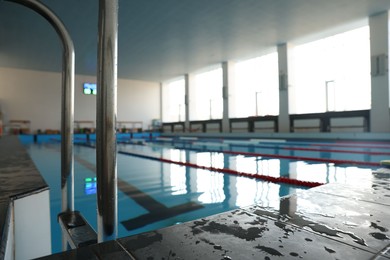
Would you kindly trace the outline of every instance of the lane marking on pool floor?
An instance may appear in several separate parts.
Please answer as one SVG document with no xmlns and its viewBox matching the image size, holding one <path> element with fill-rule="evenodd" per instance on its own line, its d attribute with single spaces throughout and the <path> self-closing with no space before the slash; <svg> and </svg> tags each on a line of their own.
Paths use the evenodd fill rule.
<svg viewBox="0 0 390 260">
<path fill-rule="evenodd" d="M 205 207 L 201 204 L 191 201 L 171 207 L 167 207 L 146 193 L 140 190 L 134 186 L 122 179 L 118 177 L 118 189 L 120 190 L 139 205 L 148 211 L 148 213 L 126 220 L 120 222 L 128 231 L 140 228 L 150 224 L 193 211 L 204 208 Z M 87 161 L 76 155 L 74 160 L 88 169 L 96 173 L 96 167 L 94 164 Z"/>
</svg>

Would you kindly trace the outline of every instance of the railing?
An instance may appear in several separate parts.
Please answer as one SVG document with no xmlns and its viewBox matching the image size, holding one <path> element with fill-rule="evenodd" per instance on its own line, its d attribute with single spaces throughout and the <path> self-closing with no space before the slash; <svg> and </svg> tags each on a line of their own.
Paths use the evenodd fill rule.
<svg viewBox="0 0 390 260">
<path fill-rule="evenodd" d="M 163 123 L 162 125 L 162 129 L 165 133 L 168 130 L 173 133 L 176 132 L 185 132 L 185 122 L 172 122 L 168 123 Z"/>
<path fill-rule="evenodd" d="M 97 199 L 98 205 L 97 209 L 98 213 L 97 221 L 98 225 L 98 242 L 106 241 L 116 239 L 118 227 L 117 216 L 117 171 L 116 130 L 117 108 L 117 57 L 118 35 L 118 0 L 99 0 L 99 26 L 98 49 L 98 65 L 97 86 L 98 88 L 96 122 L 97 120 L 96 139 L 97 183 Z"/>
<path fill-rule="evenodd" d="M 232 132 L 243 130 L 246 132 L 278 132 L 278 116 L 254 116 L 256 117 L 238 118 L 233 118 L 229 120 L 230 122 L 230 132 Z M 243 124 L 245 124 L 245 127 L 242 127 Z"/>
<path fill-rule="evenodd" d="M 370 132 L 370 110 L 357 110 L 355 111 L 327 112 L 323 113 L 298 114 L 294 115 L 290 115 L 290 132 L 304 131 L 308 131 L 313 130 L 321 132 L 332 132 L 332 130 L 341 129 L 362 129 L 363 132 Z M 342 119 L 340 118 L 346 119 L 355 118 L 353 119 L 361 118 L 361 124 L 354 122 L 350 123 L 346 120 L 343 122 L 335 123 L 335 119 Z M 306 121 L 308 123 L 303 123 Z"/>
<path fill-rule="evenodd" d="M 95 132 L 95 121 L 85 120 L 75 120 L 74 123 L 74 132 L 77 133 L 91 133 Z"/>
<path fill-rule="evenodd" d="M 370 110 L 356 110 L 354 111 L 328 112 L 322 113 L 317 113 L 294 115 L 290 115 L 290 132 L 305 131 L 309 131 L 313 129 L 320 132 L 331 132 L 338 129 L 360 129 L 364 132 L 370 132 Z M 361 124 L 354 122 L 349 124 L 346 120 L 342 123 L 335 124 L 336 120 L 341 118 L 346 119 L 354 119 L 361 118 Z M 303 123 L 306 121 L 308 123 Z M 298 123 L 301 122 L 301 124 Z"/>
<path fill-rule="evenodd" d="M 62 212 L 69 212 L 74 211 L 74 194 L 73 147 L 73 132 L 74 110 L 74 81 L 75 67 L 74 46 L 70 36 L 67 30 L 62 22 L 48 7 L 36 0 L 6 0 L 23 5 L 33 10 L 42 16 L 53 26 L 61 40 L 63 47 L 62 88 L 61 119 L 61 179 L 62 201 Z M 66 239 L 63 239 L 63 249 L 66 249 L 67 245 Z"/>
<path fill-rule="evenodd" d="M 141 132 L 143 129 L 143 122 L 141 121 L 117 121 L 116 128 L 121 132 Z"/>
<path fill-rule="evenodd" d="M 31 124 L 30 120 L 10 120 L 9 123 L 9 130 L 11 134 L 29 134 L 30 132 L 30 124 Z"/>
<path fill-rule="evenodd" d="M 211 132 L 222 132 L 222 119 L 213 119 L 209 120 L 206 120 L 190 121 L 190 127 L 189 132 L 204 132 L 202 133 Z"/>
<path fill-rule="evenodd" d="M 58 217 L 63 233 L 63 250 L 67 249 L 69 245 L 73 248 L 99 242 L 115 239 L 117 235 L 117 180 L 116 141 L 117 91 L 117 68 L 118 0 L 100 0 L 99 5 L 98 69 L 97 78 L 99 90 L 97 97 L 97 111 L 96 115 L 97 127 L 97 140 L 96 145 L 98 193 L 97 197 L 98 205 L 98 234 L 96 240 L 96 233 L 78 212 L 74 210 L 73 140 L 74 106 L 74 46 L 69 34 L 61 20 L 46 6 L 36 0 L 6 0 L 21 4 L 35 11 L 45 18 L 54 28 L 62 41 L 63 49 L 62 92 L 61 127 L 61 178 L 62 200 L 62 211 Z"/>
<path fill-rule="evenodd" d="M 230 132 L 234 132 L 236 130 L 242 130 L 246 132 L 256 132 L 260 131 L 277 132 L 278 130 L 278 116 L 260 116 L 256 117 L 239 118 L 229 119 Z M 185 130 L 185 122 L 171 122 L 162 124 L 164 132 L 191 132 L 195 133 L 216 132 L 222 132 L 222 119 L 214 119 L 210 120 L 204 120 L 190 121 L 190 128 Z M 261 125 L 257 123 L 268 123 Z M 246 124 L 243 128 L 242 124 Z"/>
<path fill-rule="evenodd" d="M 358 110 L 356 111 L 328 112 L 322 113 L 300 114 L 290 115 L 290 132 L 307 132 L 311 131 L 318 132 L 333 132 L 345 130 L 360 130 L 364 132 L 370 132 L 370 110 Z M 273 132 L 275 133 L 279 131 L 279 121 L 278 116 L 255 116 L 257 117 L 237 118 L 229 118 L 230 132 L 246 132 L 250 133 L 259 132 Z M 164 123 L 162 124 L 164 132 L 192 132 L 196 133 L 217 132 L 222 132 L 222 120 L 218 119 L 208 120 L 190 121 L 190 129 L 184 129 L 185 123 L 183 122 L 174 122 Z"/>
</svg>

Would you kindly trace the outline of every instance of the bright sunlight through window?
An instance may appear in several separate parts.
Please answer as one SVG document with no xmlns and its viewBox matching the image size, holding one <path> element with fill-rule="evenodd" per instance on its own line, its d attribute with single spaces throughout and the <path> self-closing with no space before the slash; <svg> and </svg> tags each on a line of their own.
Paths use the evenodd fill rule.
<svg viewBox="0 0 390 260">
<path fill-rule="evenodd" d="M 195 101 L 196 111 L 192 111 L 191 114 L 194 117 L 190 120 L 198 120 L 221 119 L 223 111 L 222 86 L 222 67 L 217 69 L 195 75 L 194 85 L 195 93 Z"/>
<path fill-rule="evenodd" d="M 290 114 L 319 113 L 329 111 L 346 111 L 370 109 L 371 104 L 370 57 L 369 26 L 360 28 L 295 47 L 293 53 L 293 72 L 294 80 L 292 85 L 289 89 L 290 100 L 289 105 Z"/>
<path fill-rule="evenodd" d="M 172 122 L 185 121 L 185 83 L 184 79 L 173 81 L 163 86 L 163 122 Z"/>
<path fill-rule="evenodd" d="M 254 116 L 277 115 L 279 114 L 279 102 L 278 79 L 278 57 L 276 52 L 270 54 L 237 63 L 235 69 L 235 86 L 237 90 L 234 97 L 232 97 L 232 102 L 234 102 L 234 111 L 231 111 L 231 117 L 236 118 Z"/>
</svg>

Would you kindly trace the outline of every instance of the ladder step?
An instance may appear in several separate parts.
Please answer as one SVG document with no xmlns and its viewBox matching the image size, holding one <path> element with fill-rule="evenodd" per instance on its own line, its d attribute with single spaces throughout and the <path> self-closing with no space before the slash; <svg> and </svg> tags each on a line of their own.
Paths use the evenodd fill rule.
<svg viewBox="0 0 390 260">
<path fill-rule="evenodd" d="M 73 249 L 86 246 L 97 243 L 97 234 L 93 228 L 89 224 L 80 213 L 79 211 L 72 211 L 70 212 L 63 212 L 58 215 L 58 221 L 61 227 L 62 231 L 70 246 Z"/>
</svg>

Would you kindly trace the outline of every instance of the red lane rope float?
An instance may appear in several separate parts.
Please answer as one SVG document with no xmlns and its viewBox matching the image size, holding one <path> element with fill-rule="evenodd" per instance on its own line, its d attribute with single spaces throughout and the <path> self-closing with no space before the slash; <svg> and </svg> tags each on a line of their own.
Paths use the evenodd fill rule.
<svg viewBox="0 0 390 260">
<path fill-rule="evenodd" d="M 326 183 L 324 183 L 305 181 L 283 177 L 276 177 L 264 175 L 241 172 L 225 168 L 218 168 L 198 165 L 193 163 L 176 161 L 168 159 L 155 157 L 143 154 L 127 152 L 122 151 L 118 151 L 119 154 L 123 154 L 133 156 L 144 158 L 158 161 L 168 163 L 194 168 L 201 169 L 233 175 L 237 176 L 263 180 L 274 183 L 281 183 L 299 186 L 302 186 L 311 188 L 323 185 Z"/>
</svg>

